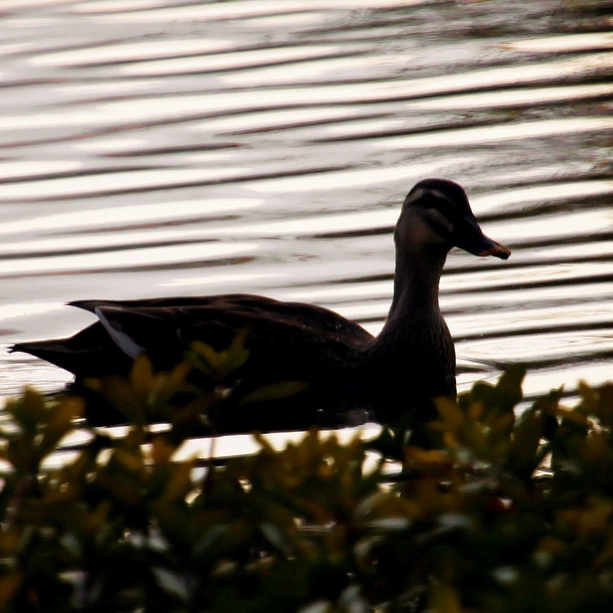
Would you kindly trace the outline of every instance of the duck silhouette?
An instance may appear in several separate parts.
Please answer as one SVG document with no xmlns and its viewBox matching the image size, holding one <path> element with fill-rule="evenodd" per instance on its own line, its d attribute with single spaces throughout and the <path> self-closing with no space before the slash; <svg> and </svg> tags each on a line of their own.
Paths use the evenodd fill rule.
<svg viewBox="0 0 613 613">
<path fill-rule="evenodd" d="M 294 396 L 281 400 L 232 406 L 219 414 L 214 428 L 217 433 L 305 429 L 311 425 L 341 425 L 343 413 L 360 411 L 383 424 L 396 425 L 408 415 L 429 419 L 433 413 L 432 397 L 456 397 L 456 361 L 453 341 L 439 307 L 439 282 L 448 252 L 454 246 L 476 255 L 508 259 L 511 250 L 485 236 L 472 212 L 465 191 L 456 183 L 443 179 L 423 179 L 406 195 L 394 233 L 396 256 L 393 299 L 386 322 L 377 337 L 333 311 L 321 307 L 246 294 L 158 298 L 138 300 L 81 300 L 68 304 L 92 312 L 98 320 L 70 338 L 18 343 L 11 350 L 26 352 L 74 373 L 76 386 L 88 378 L 112 374 L 127 375 L 136 356 L 147 354 L 157 370 L 167 370 L 180 361 L 193 342 L 200 340 L 219 350 L 227 348 L 239 330 L 247 329 L 245 344 L 251 355 L 236 375 L 241 389 L 248 390 L 283 381 L 305 382 L 305 389 Z M 85 418 L 93 425 L 112 425 L 121 420 L 111 411 L 91 409 Z"/>
</svg>

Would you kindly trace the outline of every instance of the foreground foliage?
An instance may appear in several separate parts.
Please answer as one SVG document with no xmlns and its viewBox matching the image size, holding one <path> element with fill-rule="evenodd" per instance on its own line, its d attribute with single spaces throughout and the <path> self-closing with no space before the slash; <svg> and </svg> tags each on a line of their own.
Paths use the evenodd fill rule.
<svg viewBox="0 0 613 613">
<path fill-rule="evenodd" d="M 348 445 L 312 430 L 298 443 L 276 452 L 264 437 L 257 436 L 261 451 L 254 455 L 232 459 L 221 465 L 205 459 L 174 460 L 197 412 L 222 408 L 226 393 L 219 384 L 176 419 L 171 432 L 154 434 L 147 423 L 151 413 L 162 416 L 168 399 L 185 378 L 184 367 L 166 375 L 153 375 L 145 360 L 137 363 L 130 380 L 98 383 L 133 423 L 122 437 L 111 437 L 107 431 L 88 431 L 77 419 L 84 409 L 82 399 L 68 397 L 47 401 L 31 389 L 5 406 L 9 419 L 0 431 L 3 464 L 0 497 L 0 610 L 7 611 L 285 612 L 316 613 L 386 611 L 564 613 L 608 610 L 613 602 L 613 385 L 580 387 L 581 402 L 573 409 L 563 408 L 558 391 L 539 399 L 515 418 L 515 410 L 521 399 L 522 367 L 504 373 L 495 387 L 481 382 L 455 403 L 439 402 L 440 419 L 417 434 L 384 430 L 375 441 L 363 442 L 356 436 Z M 216 372 L 231 370 L 232 358 L 212 356 Z M 79 432 L 84 438 L 75 449 L 66 451 L 66 443 Z"/>
</svg>

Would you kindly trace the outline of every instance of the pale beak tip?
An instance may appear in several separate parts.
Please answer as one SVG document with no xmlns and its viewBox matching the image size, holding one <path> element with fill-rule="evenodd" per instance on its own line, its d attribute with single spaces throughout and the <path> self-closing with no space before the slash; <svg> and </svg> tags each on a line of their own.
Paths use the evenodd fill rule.
<svg viewBox="0 0 613 613">
<path fill-rule="evenodd" d="M 504 260 L 508 259 L 511 254 L 511 250 L 505 246 L 500 244 L 496 244 L 488 249 L 478 253 L 478 256 L 484 257 L 487 256 L 494 256 Z"/>
</svg>

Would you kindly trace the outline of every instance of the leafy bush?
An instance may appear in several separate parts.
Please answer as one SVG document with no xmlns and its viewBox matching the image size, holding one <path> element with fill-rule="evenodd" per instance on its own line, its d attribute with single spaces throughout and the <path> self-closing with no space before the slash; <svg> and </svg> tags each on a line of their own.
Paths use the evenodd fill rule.
<svg viewBox="0 0 613 613">
<path fill-rule="evenodd" d="M 137 362 L 129 380 L 110 379 L 96 384 L 132 422 L 122 437 L 88 428 L 77 419 L 84 411 L 84 400 L 69 396 L 48 400 L 30 389 L 6 405 L 7 421 L 0 430 L 2 466 L 0 501 L 0 610 L 18 612 L 123 611 L 360 613 L 369 611 L 527 613 L 564 613 L 608 610 L 613 603 L 613 384 L 594 389 L 581 383 L 579 405 L 563 408 L 559 391 L 540 398 L 516 417 L 524 371 L 513 367 L 494 386 L 480 382 L 457 403 L 439 401 L 440 419 L 423 429 L 428 435 L 384 429 L 376 440 L 363 442 L 358 435 L 346 445 L 313 429 L 299 442 L 276 452 L 264 436 L 256 435 L 260 452 L 220 464 L 208 459 L 174 460 L 197 415 L 222 408 L 227 394 L 225 383 L 194 397 L 179 417 L 167 412 L 169 399 L 185 384 L 188 367 L 180 366 L 171 373 L 153 374 L 145 359 Z M 168 432 L 156 433 L 148 424 L 152 415 L 169 418 L 174 424 Z M 218 373 L 232 363 L 209 356 Z"/>
</svg>

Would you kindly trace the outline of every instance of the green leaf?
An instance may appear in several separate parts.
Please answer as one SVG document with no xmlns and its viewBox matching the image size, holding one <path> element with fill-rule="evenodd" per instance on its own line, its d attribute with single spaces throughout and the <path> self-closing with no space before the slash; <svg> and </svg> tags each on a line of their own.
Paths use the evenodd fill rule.
<svg viewBox="0 0 613 613">
<path fill-rule="evenodd" d="M 67 397 L 59 400 L 56 406 L 52 409 L 46 425 L 45 426 L 42 438 L 38 445 L 38 452 L 41 460 L 50 453 L 55 450 L 58 444 L 65 435 L 74 429 L 74 420 L 81 416 L 83 412 L 83 403 L 82 399 L 73 397 Z"/>
<path fill-rule="evenodd" d="M 183 462 L 173 465 L 171 474 L 163 495 L 162 500 L 166 503 L 183 500 L 187 494 L 192 489 L 192 485 L 191 473 L 194 467 L 194 462 L 191 461 L 187 462 Z"/>
<path fill-rule="evenodd" d="M 519 419 L 513 433 L 512 442 L 509 451 L 509 468 L 518 475 L 520 479 L 527 480 L 531 478 L 535 469 L 537 468 L 541 461 L 541 457 L 537 452 L 544 434 L 546 423 L 546 415 L 532 408 L 525 411 Z"/>
<path fill-rule="evenodd" d="M 152 570 L 158 585 L 166 592 L 176 597 L 183 602 L 188 602 L 190 596 L 190 592 L 187 586 L 186 580 L 187 578 L 181 572 L 177 573 L 161 567 L 154 566 Z"/>
<path fill-rule="evenodd" d="M 287 398 L 297 394 L 305 390 L 309 387 L 308 383 L 297 381 L 285 381 L 264 386 L 246 394 L 240 398 L 237 404 L 245 404 L 255 402 L 280 399 Z"/>
<path fill-rule="evenodd" d="M 129 379 L 131 385 L 136 395 L 141 398 L 146 399 L 152 391 L 153 381 L 153 371 L 151 362 L 147 356 L 143 354 L 137 357 L 134 361 L 130 372 Z"/>
<path fill-rule="evenodd" d="M 98 392 L 104 397 L 128 419 L 129 423 L 137 425 L 143 425 L 147 423 L 144 400 L 135 390 L 129 381 L 116 375 L 111 375 L 100 379 L 87 379 L 84 381 L 85 385 Z"/>
<path fill-rule="evenodd" d="M 232 341 L 227 353 L 224 368 L 226 374 L 232 373 L 246 363 L 249 357 L 251 352 L 245 348 L 245 342 L 249 332 L 248 328 L 243 328 L 237 332 Z"/>
<path fill-rule="evenodd" d="M 437 583 L 431 586 L 429 594 L 429 601 L 432 613 L 462 613 L 463 609 L 460 603 L 457 592 L 451 586 L 441 583 Z"/>
<path fill-rule="evenodd" d="M 599 388 L 597 405 L 595 408 L 594 414 L 599 418 L 603 426 L 611 428 L 613 425 L 613 383 L 609 382 L 604 384 Z"/>
<path fill-rule="evenodd" d="M 195 352 L 196 356 L 202 359 L 208 367 L 216 371 L 219 371 L 222 365 L 222 359 L 219 353 L 211 346 L 201 341 L 194 341 L 191 345 L 191 349 Z"/>
<path fill-rule="evenodd" d="M 11 601 L 27 577 L 25 572 L 19 568 L 15 568 L 0 576 L 0 611 L 11 610 L 13 609 L 8 607 Z"/>
<path fill-rule="evenodd" d="M 15 421 L 24 432 L 34 435 L 37 429 L 38 424 L 45 419 L 47 412 L 44 397 L 39 393 L 30 387 L 25 387 L 21 397 L 17 399 L 10 399 L 5 406 L 5 411 L 12 416 Z"/>
<path fill-rule="evenodd" d="M 526 366 L 523 364 L 515 364 L 508 367 L 501 376 L 496 386 L 497 391 L 499 392 L 506 408 L 510 410 L 518 404 L 523 399 L 522 384 L 526 374 Z"/>
</svg>

